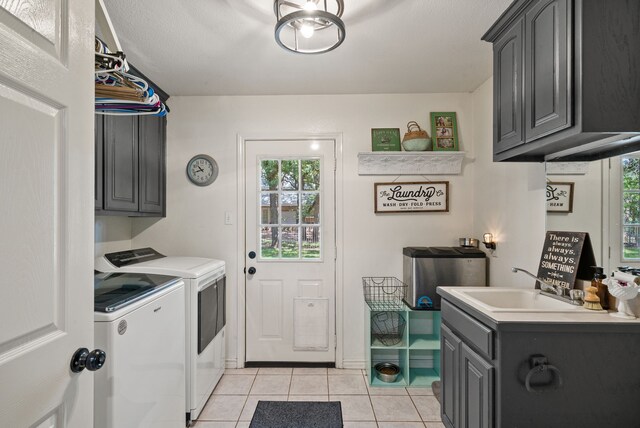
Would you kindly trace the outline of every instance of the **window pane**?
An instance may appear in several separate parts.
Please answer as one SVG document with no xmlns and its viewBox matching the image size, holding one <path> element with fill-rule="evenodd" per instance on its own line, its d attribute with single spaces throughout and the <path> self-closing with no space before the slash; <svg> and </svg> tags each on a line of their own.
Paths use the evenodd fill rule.
<svg viewBox="0 0 640 428">
<path fill-rule="evenodd" d="M 299 258 L 299 243 L 298 239 L 299 229 L 298 227 L 282 227 L 282 258 Z"/>
<path fill-rule="evenodd" d="M 278 224 L 278 193 L 261 193 L 261 224 Z"/>
<path fill-rule="evenodd" d="M 302 219 L 304 224 L 320 224 L 319 212 L 320 214 L 320 195 L 316 193 L 302 193 Z"/>
<path fill-rule="evenodd" d="M 281 165 L 282 163 L 282 184 L 281 186 L 282 190 L 299 190 L 299 160 L 282 160 Z"/>
<path fill-rule="evenodd" d="M 307 226 L 302 228 L 302 259 L 320 259 L 320 227 L 311 227 Z"/>
<path fill-rule="evenodd" d="M 299 224 L 299 200 L 298 193 L 290 192 L 285 192 L 281 194 L 282 218 L 282 224 Z"/>
<path fill-rule="evenodd" d="M 623 168 L 623 190 L 636 190 L 640 188 L 640 158 L 623 158 L 622 162 Z"/>
<path fill-rule="evenodd" d="M 261 227 L 261 235 L 260 254 L 261 258 L 279 258 L 279 231 L 277 227 Z"/>
<path fill-rule="evenodd" d="M 623 222 L 625 225 L 636 224 L 640 224 L 640 194 L 636 193 L 623 192 Z"/>
<path fill-rule="evenodd" d="M 278 190 L 278 160 L 261 160 L 261 167 L 260 176 L 261 182 L 260 184 L 261 190 Z"/>
<path fill-rule="evenodd" d="M 640 226 L 627 226 L 623 228 L 623 259 L 640 259 Z"/>
<path fill-rule="evenodd" d="M 302 160 L 302 175 L 303 185 L 302 190 L 319 190 L 320 184 L 320 159 L 315 159 L 311 160 Z"/>
</svg>

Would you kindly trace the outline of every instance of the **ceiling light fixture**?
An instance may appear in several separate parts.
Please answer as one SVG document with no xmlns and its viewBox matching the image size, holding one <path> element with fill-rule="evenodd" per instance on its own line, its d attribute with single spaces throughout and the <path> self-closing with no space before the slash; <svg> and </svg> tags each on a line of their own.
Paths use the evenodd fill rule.
<svg viewBox="0 0 640 428">
<path fill-rule="evenodd" d="M 316 54 L 328 52 L 338 47 L 345 40 L 345 28 L 344 23 L 341 19 L 344 9 L 343 0 L 274 0 L 274 12 L 277 18 L 275 29 L 275 40 L 283 48 L 296 53 L 307 54 Z"/>
</svg>

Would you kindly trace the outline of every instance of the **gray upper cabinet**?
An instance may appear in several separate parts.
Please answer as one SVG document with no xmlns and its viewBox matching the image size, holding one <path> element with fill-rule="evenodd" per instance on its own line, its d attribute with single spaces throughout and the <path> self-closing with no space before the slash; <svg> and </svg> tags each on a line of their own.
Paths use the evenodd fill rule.
<svg viewBox="0 0 640 428">
<path fill-rule="evenodd" d="M 133 212 L 138 211 L 138 188 L 139 180 L 138 173 L 139 169 L 138 146 L 138 121 L 136 116 L 104 116 L 104 169 L 103 173 L 104 189 L 104 211 L 122 211 Z"/>
<path fill-rule="evenodd" d="M 640 9 L 640 2 L 627 0 L 590 1 L 585 0 L 515 0 L 482 38 L 493 43 L 494 137 L 494 161 L 539 161 L 552 160 L 575 161 L 594 160 L 640 150 L 640 87 L 637 83 L 640 75 Z"/>
<path fill-rule="evenodd" d="M 95 206 L 95 210 L 101 210 L 103 207 L 103 116 L 99 115 L 95 115 L 95 122 L 94 126 L 95 138 L 95 162 L 94 166 L 95 176 L 94 184 Z"/>
<path fill-rule="evenodd" d="M 96 116 L 96 189 L 96 215 L 161 216 L 165 216 L 166 168 L 165 150 L 166 144 L 166 118 L 151 116 Z"/>
<path fill-rule="evenodd" d="M 526 121 L 525 136 L 527 142 L 532 142 L 539 138 L 561 130 L 571 126 L 571 88 L 569 70 L 570 47 L 568 45 L 572 25 L 568 10 L 569 0 L 544 0 L 537 3 L 527 12 L 525 21 L 526 35 L 525 62 L 526 66 L 525 79 L 525 117 Z"/>
<path fill-rule="evenodd" d="M 499 153 L 514 147 L 524 144 L 523 117 L 523 101 L 522 97 L 523 87 L 524 24 L 524 18 L 519 18 L 494 44 L 493 48 L 494 56 L 494 110 L 495 118 L 494 122 L 495 152 Z"/>
<path fill-rule="evenodd" d="M 140 159 L 139 166 L 139 181 L 139 208 L 140 212 L 149 213 L 157 213 L 161 214 L 164 210 L 165 184 L 165 129 L 166 121 L 162 118 L 151 116 L 140 116 L 139 121 L 139 155 Z"/>
</svg>

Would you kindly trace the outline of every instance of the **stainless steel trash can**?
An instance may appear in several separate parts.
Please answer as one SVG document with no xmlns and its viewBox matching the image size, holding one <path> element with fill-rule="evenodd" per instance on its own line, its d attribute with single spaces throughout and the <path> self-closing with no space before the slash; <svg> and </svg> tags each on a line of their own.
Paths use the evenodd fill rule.
<svg viewBox="0 0 640 428">
<path fill-rule="evenodd" d="M 441 299 L 435 290 L 439 286 L 487 286 L 487 262 L 485 253 L 479 249 L 466 247 L 404 247 L 403 252 L 403 281 L 407 286 L 405 301 L 412 309 L 439 310 Z"/>
</svg>

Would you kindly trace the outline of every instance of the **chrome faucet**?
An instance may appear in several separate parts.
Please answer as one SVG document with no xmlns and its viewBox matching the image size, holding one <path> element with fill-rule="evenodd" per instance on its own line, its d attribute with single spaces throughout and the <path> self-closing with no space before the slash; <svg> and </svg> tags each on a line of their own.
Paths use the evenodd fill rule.
<svg viewBox="0 0 640 428">
<path fill-rule="evenodd" d="M 517 267 L 512 267 L 512 272 L 516 273 L 521 272 L 536 280 L 540 285 L 541 294 L 561 300 L 576 305 L 583 305 L 582 298 L 583 294 L 577 292 L 581 290 L 569 290 L 563 287 L 550 284 L 539 278 L 528 271 Z"/>
</svg>

